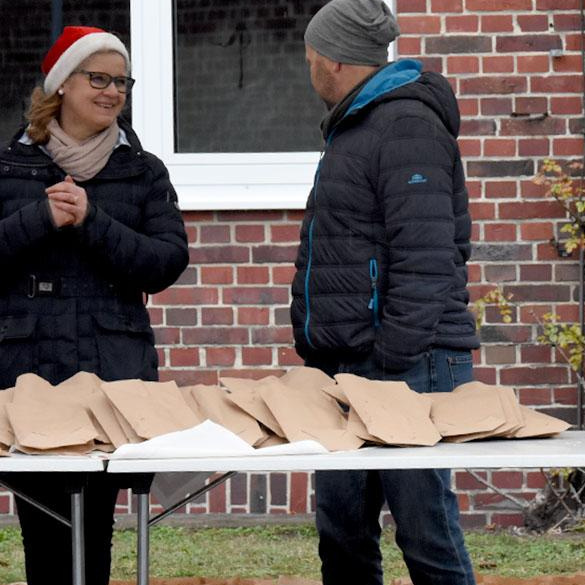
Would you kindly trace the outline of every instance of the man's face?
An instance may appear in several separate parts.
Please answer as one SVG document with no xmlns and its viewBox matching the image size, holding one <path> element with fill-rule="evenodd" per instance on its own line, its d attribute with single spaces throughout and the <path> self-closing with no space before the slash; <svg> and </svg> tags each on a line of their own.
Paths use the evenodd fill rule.
<svg viewBox="0 0 585 585">
<path fill-rule="evenodd" d="M 330 110 L 337 102 L 337 85 L 333 70 L 334 63 L 325 57 L 316 52 L 313 48 L 307 45 L 306 48 L 306 60 L 310 69 L 310 76 L 312 85 L 317 94 L 321 97 Z"/>
</svg>

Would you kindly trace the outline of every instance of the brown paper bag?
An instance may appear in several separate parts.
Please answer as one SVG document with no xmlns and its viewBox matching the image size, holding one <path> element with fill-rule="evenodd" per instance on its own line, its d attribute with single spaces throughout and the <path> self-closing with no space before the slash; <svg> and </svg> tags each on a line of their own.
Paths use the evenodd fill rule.
<svg viewBox="0 0 585 585">
<path fill-rule="evenodd" d="M 172 414 L 173 419 L 181 426 L 180 430 L 193 427 L 203 422 L 204 418 L 191 409 L 186 410 L 185 407 L 188 403 L 185 399 L 185 392 L 180 389 L 174 381 L 160 382 L 147 381 L 143 383 L 150 390 L 150 395 L 154 397 L 157 402 L 161 402 L 166 406 Z"/>
<path fill-rule="evenodd" d="M 47 381 L 33 373 L 26 373 L 17 377 L 16 383 L 14 389 L 13 401 L 17 401 L 21 398 L 25 399 L 30 398 L 34 399 L 40 396 L 42 400 L 45 396 L 45 393 L 53 391 L 54 386 Z"/>
<path fill-rule="evenodd" d="M 340 403 L 346 406 L 349 406 L 349 401 L 347 397 L 343 392 L 340 386 L 336 383 L 332 383 L 321 388 L 321 391 L 337 400 Z"/>
<path fill-rule="evenodd" d="M 99 450 L 110 452 L 112 443 L 109 436 L 93 413 L 90 407 L 90 399 L 97 393 L 101 392 L 100 385 L 102 381 L 98 376 L 92 373 L 81 371 L 54 387 L 53 394 L 56 399 L 61 399 L 67 402 L 72 402 L 80 404 L 85 407 L 98 433 L 95 443 L 99 443 Z"/>
<path fill-rule="evenodd" d="M 268 438 L 267 433 L 262 430 L 257 420 L 231 400 L 226 391 L 219 386 L 209 385 L 196 385 L 191 387 L 191 393 L 204 417 L 226 428 L 253 446 L 260 444 Z"/>
<path fill-rule="evenodd" d="M 337 450 L 358 449 L 364 442 L 347 429 L 347 420 L 336 401 L 317 389 L 301 389 L 285 385 L 281 379 L 275 378 L 264 382 L 259 391 L 261 396 L 282 428 L 288 440 L 293 441 L 308 439 L 314 439 L 330 450 Z"/>
<path fill-rule="evenodd" d="M 133 442 L 141 442 L 142 440 L 133 433 L 135 437 L 129 437 L 125 430 L 125 427 L 120 423 L 121 415 L 117 414 L 117 410 L 107 397 L 105 393 L 101 389 L 91 396 L 88 401 L 88 406 L 92 415 L 104 431 L 111 444 L 116 448 L 120 447 L 121 445 Z M 125 426 L 130 427 L 127 423 L 124 418 Z"/>
<path fill-rule="evenodd" d="M 506 423 L 506 417 L 502 403 L 498 397 L 498 390 L 494 387 L 487 387 L 480 383 L 472 382 L 461 386 L 452 392 L 427 393 L 427 395 L 431 400 L 431 419 L 437 428 L 442 437 L 448 437 L 484 433 L 488 436 Z"/>
<path fill-rule="evenodd" d="M 535 411 L 519 404 L 513 388 L 489 385 L 478 382 L 472 382 L 458 387 L 453 391 L 454 396 L 469 391 L 483 392 L 496 403 L 496 399 L 505 416 L 505 422 L 494 430 L 490 431 L 472 433 L 464 435 L 447 437 L 446 440 L 450 442 L 463 442 L 480 439 L 491 438 L 517 438 L 550 436 L 568 429 L 571 425 L 553 417 Z M 470 409 L 474 407 L 470 404 Z"/>
<path fill-rule="evenodd" d="M 97 433 L 83 406 L 72 404 L 59 404 L 32 400 L 20 399 L 19 402 L 10 403 L 6 405 L 7 413 L 14 432 L 16 445 L 23 448 L 43 450 L 67 448 L 75 446 L 88 446 L 91 442 L 91 449 Z"/>
<path fill-rule="evenodd" d="M 495 436 L 510 437 L 525 424 L 525 418 L 519 403 L 514 389 L 510 387 L 498 387 L 498 396 L 501 402 L 506 418 L 506 423 L 503 427 L 496 429 L 497 435 Z"/>
<path fill-rule="evenodd" d="M 186 386 L 184 387 L 179 387 L 179 390 L 185 401 L 190 409 L 195 415 L 198 420 L 203 421 L 205 420 L 205 416 L 201 412 L 199 406 L 193 396 L 191 390 L 192 386 Z"/>
<path fill-rule="evenodd" d="M 167 383 L 146 382 L 139 380 L 121 380 L 113 382 L 103 382 L 101 386 L 104 392 L 137 436 L 143 439 L 150 439 L 160 435 L 193 427 L 201 422 L 189 408 L 175 382 Z M 124 422 L 114 411 L 126 434 L 130 434 L 128 428 L 124 428 Z"/>
<path fill-rule="evenodd" d="M 45 380 L 34 374 L 26 374 L 19 376 L 16 383 L 14 401 L 33 399 L 42 402 L 50 402 L 54 404 L 76 404 L 84 407 L 97 431 L 96 441 L 107 445 L 111 441 L 102 426 L 92 413 L 89 404 L 91 398 L 99 389 L 100 379 L 94 374 L 86 372 L 78 372 L 78 373 L 57 385 L 53 386 Z"/>
<path fill-rule="evenodd" d="M 11 403 L 6 405 L 6 412 L 15 435 L 14 442 L 15 446 L 24 452 L 61 453 L 85 453 L 93 449 L 95 440 L 101 437 L 90 417 L 79 392 L 74 393 L 67 390 L 59 391 L 47 381 L 34 374 L 28 373 L 18 377 L 14 389 Z M 88 390 L 88 394 L 94 390 Z"/>
<path fill-rule="evenodd" d="M 268 376 L 259 380 L 240 378 L 220 378 L 220 383 L 228 389 L 227 398 L 279 437 L 285 438 L 284 431 L 263 399 L 260 390 L 265 385 L 278 378 L 274 376 Z"/>
<path fill-rule="evenodd" d="M 384 444 L 384 442 L 379 438 L 369 433 L 364 422 L 362 420 L 356 410 L 350 406 L 348 413 L 348 430 L 364 441 L 369 443 L 380 444 Z"/>
<path fill-rule="evenodd" d="M 300 391 L 311 392 L 315 392 L 319 391 L 324 387 L 334 384 L 334 380 L 317 368 L 303 366 L 293 368 L 279 378 L 280 382 L 289 387 Z"/>
<path fill-rule="evenodd" d="M 435 444 L 442 438 L 430 418 L 431 402 L 427 396 L 414 392 L 403 382 L 370 380 L 351 374 L 336 374 L 335 379 L 364 424 L 368 432 L 387 444 L 398 445 L 421 445 L 430 446 Z"/>
<path fill-rule="evenodd" d="M 112 411 L 117 422 L 117 423 L 123 431 L 124 434 L 127 438 L 127 442 L 132 443 L 138 443 L 142 442 L 145 438 L 138 435 L 134 428 L 128 421 L 116 406 L 116 405 L 112 403 Z M 108 396 L 106 394 L 106 398 L 110 401 Z"/>
<path fill-rule="evenodd" d="M 52 449 L 38 449 L 30 448 L 17 444 L 14 445 L 20 452 L 32 455 L 48 455 L 71 456 L 76 456 L 85 455 L 96 450 L 95 447 L 94 441 L 91 441 L 82 445 L 73 445 L 65 447 L 61 447 Z"/>
<path fill-rule="evenodd" d="M 6 405 L 12 401 L 14 389 L 10 388 L 5 390 L 0 391 L 0 445 L 6 446 L 6 451 L 14 441 L 14 434 L 8 416 L 6 409 Z"/>
<path fill-rule="evenodd" d="M 513 438 L 546 437 L 553 436 L 569 429 L 571 425 L 565 421 L 537 411 L 523 405 L 520 405 L 525 421 L 523 426 L 518 430 L 512 434 Z"/>
<path fill-rule="evenodd" d="M 287 439 L 274 434 L 269 430 L 266 438 L 253 446 L 257 448 L 261 448 L 286 444 L 289 442 Z"/>
<path fill-rule="evenodd" d="M 71 394 L 74 399 L 83 396 L 87 396 L 99 391 L 102 381 L 96 374 L 84 371 L 80 371 L 74 375 L 55 386 L 55 390 L 67 393 L 71 392 Z"/>
</svg>

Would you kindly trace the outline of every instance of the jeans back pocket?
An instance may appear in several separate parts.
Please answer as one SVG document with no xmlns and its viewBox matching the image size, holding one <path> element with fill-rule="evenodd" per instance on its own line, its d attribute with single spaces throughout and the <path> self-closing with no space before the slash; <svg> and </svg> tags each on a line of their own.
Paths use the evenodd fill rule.
<svg viewBox="0 0 585 585">
<path fill-rule="evenodd" d="M 447 357 L 447 361 L 452 387 L 453 389 L 465 383 L 473 381 L 473 360 L 471 352 L 462 352 L 458 354 L 453 351 L 453 354 Z"/>
</svg>

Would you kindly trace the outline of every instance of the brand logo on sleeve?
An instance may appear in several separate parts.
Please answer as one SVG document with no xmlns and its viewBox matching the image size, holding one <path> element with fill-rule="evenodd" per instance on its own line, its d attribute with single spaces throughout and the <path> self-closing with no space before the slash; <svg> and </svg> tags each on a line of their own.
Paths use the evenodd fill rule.
<svg viewBox="0 0 585 585">
<path fill-rule="evenodd" d="M 408 184 L 420 184 L 427 183 L 428 179 L 423 175 L 418 173 L 414 173 L 410 178 L 408 182 Z"/>
</svg>

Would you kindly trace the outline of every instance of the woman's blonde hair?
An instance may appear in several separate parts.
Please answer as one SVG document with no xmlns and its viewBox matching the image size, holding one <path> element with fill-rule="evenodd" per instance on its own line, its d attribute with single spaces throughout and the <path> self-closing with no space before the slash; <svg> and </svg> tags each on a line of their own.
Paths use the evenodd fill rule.
<svg viewBox="0 0 585 585">
<path fill-rule="evenodd" d="M 47 126 L 52 118 L 58 118 L 62 102 L 62 97 L 57 93 L 47 96 L 41 87 L 37 86 L 33 91 L 30 98 L 31 102 L 26 115 L 29 125 L 27 129 L 27 133 L 34 143 L 44 144 L 49 141 L 50 135 Z"/>
</svg>

